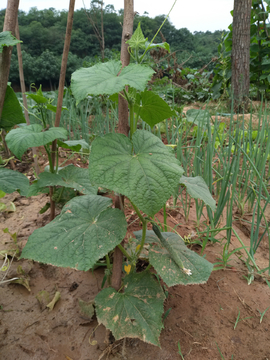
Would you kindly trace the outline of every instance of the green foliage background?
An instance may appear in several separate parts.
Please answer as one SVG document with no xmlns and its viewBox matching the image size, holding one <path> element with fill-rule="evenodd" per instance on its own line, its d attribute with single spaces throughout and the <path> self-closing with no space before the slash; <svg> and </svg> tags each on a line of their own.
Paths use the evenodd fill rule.
<svg viewBox="0 0 270 360">
<path fill-rule="evenodd" d="M 27 86 L 33 82 L 37 85 L 41 83 L 52 88 L 57 87 L 66 28 L 67 16 L 67 11 L 59 11 L 53 8 L 42 10 L 32 7 L 29 12 L 19 11 L 18 17 L 19 21 L 20 37 L 23 42 L 22 46 L 25 81 Z M 160 35 L 156 38 L 156 42 L 161 42 L 165 39 L 170 45 L 172 51 L 176 51 L 177 61 L 180 64 L 184 62 L 192 55 L 189 61 L 185 63 L 185 67 L 194 68 L 200 68 L 209 62 L 214 57 L 218 55 L 217 50 L 222 31 L 210 32 L 196 32 L 192 34 L 187 28 L 177 29 L 168 20 L 162 29 L 163 40 Z M 100 26 L 100 13 L 94 5 L 90 10 L 82 9 L 75 11 L 70 49 L 67 68 L 66 81 L 70 81 L 71 74 L 80 67 L 92 65 L 100 60 L 100 48 L 92 26 L 88 18 L 90 15 Z M 105 54 L 105 61 L 115 58 L 120 50 L 123 18 L 123 10 L 117 12 L 112 5 L 107 5 L 104 10 Z M 144 34 L 150 41 L 167 15 L 161 15 L 151 19 L 147 13 L 141 15 L 136 15 L 134 21 L 134 31 L 140 22 Z M 13 47 L 12 57 L 9 81 L 13 83 L 19 83 L 19 76 L 16 47 Z M 0 12 L 0 27 L 3 27 L 5 11 L 3 8 Z"/>
</svg>

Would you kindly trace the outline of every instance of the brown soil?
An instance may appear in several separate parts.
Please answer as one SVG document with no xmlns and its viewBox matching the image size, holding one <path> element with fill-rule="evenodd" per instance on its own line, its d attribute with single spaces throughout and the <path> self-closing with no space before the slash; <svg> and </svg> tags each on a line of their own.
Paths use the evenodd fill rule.
<svg viewBox="0 0 270 360">
<path fill-rule="evenodd" d="M 250 360 L 270 360 L 270 309 L 266 312 L 260 324 L 260 314 L 270 306 L 270 289 L 262 277 L 257 275 L 250 286 L 243 276 L 247 276 L 247 268 L 242 261 L 246 258 L 244 251 L 230 257 L 230 266 L 222 270 L 213 271 L 208 282 L 202 285 L 184 286 L 175 286 L 169 289 L 169 294 L 164 306 L 164 312 L 171 309 L 164 323 L 164 329 L 160 335 L 161 349 L 136 339 L 129 339 L 113 342 L 109 345 L 103 343 L 107 332 L 102 325 L 98 326 L 97 320 L 88 318 L 80 312 L 78 300 L 91 301 L 100 290 L 104 271 L 100 268 L 94 271 L 82 272 L 67 268 L 63 269 L 26 260 L 13 260 L 8 277 L 12 278 L 18 276 L 29 282 L 30 290 L 19 284 L 10 283 L 0 286 L 0 360 L 27 360 L 31 359 L 46 360 L 91 360 L 106 359 L 151 360 L 181 359 L 178 349 L 179 343 L 184 360 L 216 360 L 223 359 Z M 9 235 L 2 232 L 7 227 L 11 233 L 17 232 L 19 249 L 24 246 L 29 235 L 37 228 L 45 225 L 49 220 L 49 211 L 42 215 L 38 213 L 48 200 L 46 194 L 28 199 L 13 193 L 4 198 L 5 202 L 13 201 L 18 209 L 13 213 L 0 213 L 0 251 L 14 248 L 14 244 Z M 181 208 L 171 209 L 168 201 L 168 226 L 173 227 L 177 224 L 177 230 L 183 237 L 195 231 L 195 204 L 191 205 L 189 222 L 185 223 Z M 204 252 L 206 259 L 215 264 L 222 255 L 223 248 L 218 242 L 214 244 L 209 243 Z M 260 247 L 255 256 L 259 268 L 268 268 L 269 250 L 266 240 Z M 129 233 L 140 228 L 138 222 L 133 222 L 137 217 L 128 208 L 129 218 Z M 45 305 L 52 299 L 57 290 L 62 295 L 51 312 Z M 249 245 L 249 238 L 238 225 L 236 229 L 244 244 Z M 236 237 L 232 236 L 230 251 L 241 246 Z M 36 297 L 41 295 L 41 291 L 47 291 L 47 302 L 39 302 Z M 23 270 L 23 274 L 16 273 L 19 265 Z M 76 159 L 77 165 L 86 166 L 80 160 Z M 194 250 L 200 253 L 202 248 L 194 246 Z M 162 222 L 162 211 L 157 215 Z M 219 234 L 221 242 L 225 234 Z M 27 174 L 31 176 L 30 166 Z"/>
</svg>

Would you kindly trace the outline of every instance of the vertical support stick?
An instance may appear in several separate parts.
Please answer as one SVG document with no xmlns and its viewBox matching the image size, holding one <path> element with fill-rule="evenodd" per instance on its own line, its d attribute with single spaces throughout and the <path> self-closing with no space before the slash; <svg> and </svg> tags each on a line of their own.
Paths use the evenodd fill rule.
<svg viewBox="0 0 270 360">
<path fill-rule="evenodd" d="M 1 118 L 4 102 L 9 75 L 12 50 L 12 46 L 8 47 L 5 46 L 0 54 L 0 120 Z M 5 18 L 4 22 L 3 31 L 10 31 L 15 36 L 16 19 L 17 21 L 18 14 L 19 0 L 8 0 L 5 14 Z M 6 132 L 3 129 L 1 134 L 4 146 L 8 157 L 10 157 L 10 152 L 6 144 L 5 139 Z M 10 161 L 13 170 L 15 167 L 13 160 Z"/>
<path fill-rule="evenodd" d="M 23 100 L 24 108 L 24 112 L 27 125 L 30 125 L 30 121 L 29 118 L 27 101 L 25 93 L 26 92 L 25 85 L 23 67 L 21 45 L 19 42 L 17 45 L 18 61 L 19 69 L 20 83 Z M 37 151 L 36 147 L 33 147 L 32 150 L 34 161 L 35 170 L 37 175 L 39 174 L 39 168 L 38 164 Z M 18 17 L 16 23 L 15 34 L 17 39 L 20 40 Z"/>
<path fill-rule="evenodd" d="M 75 0 L 70 0 L 69 10 L 68 15 L 65 40 L 62 59 L 60 76 L 59 80 L 58 95 L 57 109 L 55 119 L 55 127 L 59 127 L 60 123 L 62 107 L 64 90 L 66 72 L 68 56 L 71 38 L 74 10 L 75 4 Z M 52 201 L 53 189 L 54 188 L 50 187 L 50 201 L 51 205 L 50 209 L 51 211 L 50 216 L 50 220 L 53 220 L 55 216 L 55 203 L 56 202 Z M 54 140 L 52 144 L 52 165 L 54 170 L 55 162 L 55 158 L 57 146 L 57 140 Z"/>
<path fill-rule="evenodd" d="M 123 67 L 128 65 L 130 60 L 130 56 L 128 50 L 128 45 L 125 41 L 129 40 L 132 35 L 133 31 L 134 7 L 133 0 L 124 0 L 124 16 L 122 37 L 121 48 L 121 61 Z M 114 251 L 114 259 L 113 264 L 112 279 L 111 283 L 113 288 L 118 291 L 121 287 L 122 269 L 123 255 L 117 246 Z M 119 95 L 118 112 L 119 117 L 118 126 L 118 132 L 128 136 L 129 131 L 128 116 L 128 106 L 127 102 L 123 97 Z M 124 196 L 120 195 L 115 198 L 115 208 L 118 208 L 124 211 Z"/>
</svg>

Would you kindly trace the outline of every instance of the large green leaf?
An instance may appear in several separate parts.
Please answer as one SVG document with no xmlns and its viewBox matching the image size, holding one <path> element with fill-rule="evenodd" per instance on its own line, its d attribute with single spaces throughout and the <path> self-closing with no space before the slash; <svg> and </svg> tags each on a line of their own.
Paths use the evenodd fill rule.
<svg viewBox="0 0 270 360">
<path fill-rule="evenodd" d="M 30 147 L 35 147 L 47 144 L 52 141 L 59 138 L 62 139 L 66 139 L 68 134 L 67 130 L 63 128 L 59 127 L 53 127 L 46 131 L 44 131 L 41 125 L 37 124 L 25 126 L 24 127 L 11 130 L 6 136 L 6 140 L 7 144 L 10 149 L 19 160 L 25 151 Z"/>
<path fill-rule="evenodd" d="M 27 193 L 29 188 L 29 182 L 28 178 L 24 175 L 16 171 L 4 168 L 0 168 L 0 189 L 6 193 L 11 193 L 17 190 L 19 190 L 21 195 L 26 196 Z"/>
<path fill-rule="evenodd" d="M 151 244 L 149 251 L 149 260 L 164 282 L 169 286 L 180 284 L 184 285 L 205 283 L 208 279 L 213 268 L 213 265 L 195 252 L 187 248 L 182 238 L 177 234 L 169 232 L 163 232 L 162 235 L 170 244 L 182 261 L 185 268 L 191 270 L 192 275 L 189 275 L 182 270 L 174 261 L 166 249 L 161 244 L 158 238 L 153 231 L 147 230 L 145 243 Z M 139 231 L 134 234 L 139 241 L 143 232 Z"/>
<path fill-rule="evenodd" d="M 112 190 L 127 196 L 141 210 L 145 213 L 151 216 L 158 212 L 174 191 L 183 172 L 179 162 L 171 152 L 162 142 L 162 141 L 148 131 L 138 130 L 133 135 L 132 142 L 125 136 L 121 134 L 108 134 L 103 137 L 97 138 L 93 141 L 89 160 L 90 178 L 92 183 Z M 132 144 L 134 149 L 134 154 L 132 151 Z"/>
<path fill-rule="evenodd" d="M 96 310 L 98 321 L 106 326 L 106 328 L 110 329 L 117 340 L 125 337 L 134 338 L 138 338 L 144 341 L 155 345 L 160 346 L 159 340 L 159 336 L 163 326 L 162 320 L 163 304 L 165 297 L 161 287 L 149 272 L 143 272 L 138 274 L 130 274 L 124 278 L 124 293 L 120 293 L 111 288 L 107 288 L 101 291 L 95 298 Z"/>
<path fill-rule="evenodd" d="M 76 71 L 72 74 L 71 87 L 73 93 L 78 103 L 89 95 L 109 94 L 110 95 L 122 91 L 126 84 L 137 89 L 138 90 L 143 91 L 147 83 L 150 79 L 154 71 L 147 66 L 138 64 L 131 64 L 123 68 L 118 77 L 118 74 L 122 67 L 121 61 L 110 61 L 105 63 L 100 63 L 89 68 L 82 68 Z"/>
<path fill-rule="evenodd" d="M 140 102 L 135 104 L 134 109 L 139 115 L 142 119 L 144 121 L 152 127 L 163 120 L 176 115 L 175 111 L 172 111 L 169 105 L 158 95 L 151 91 L 146 90 L 139 95 L 138 95 L 136 100 Z"/>
<path fill-rule="evenodd" d="M 18 43 L 22 42 L 12 35 L 10 31 L 5 31 L 0 33 L 0 53 L 2 53 L 4 45 L 5 46 L 13 46 L 17 44 Z"/>
<path fill-rule="evenodd" d="M 89 177 L 89 173 L 88 169 L 80 168 L 73 165 L 68 165 L 62 169 L 57 173 L 44 172 L 40 174 L 40 178 L 37 183 L 40 189 L 47 186 L 62 186 L 72 188 L 77 190 L 84 194 L 89 194 L 96 195 L 98 190 L 97 186 L 93 186 L 90 182 Z"/>
<path fill-rule="evenodd" d="M 190 196 L 196 199 L 200 199 L 203 200 L 206 205 L 210 206 L 210 207 L 214 212 L 216 209 L 216 202 L 213 198 L 211 194 L 207 185 L 204 180 L 201 176 L 192 177 L 188 177 L 182 176 L 179 182 L 185 186 Z"/>
<path fill-rule="evenodd" d="M 86 271 L 93 267 L 98 260 L 103 257 L 121 243 L 125 235 L 127 226 L 123 212 L 117 209 L 108 208 L 112 203 L 111 199 L 95 195 L 87 195 L 74 198 L 67 203 L 62 210 L 61 214 L 46 226 L 35 230 L 29 238 L 27 243 L 22 252 L 22 257 L 32 259 L 40 262 L 52 264 L 58 266 L 75 268 Z"/>
<path fill-rule="evenodd" d="M 0 122 L 0 128 L 4 129 L 8 131 L 15 125 L 26 122 L 19 102 L 13 89 L 8 84 L 6 91 L 4 103 L 1 117 Z"/>
</svg>

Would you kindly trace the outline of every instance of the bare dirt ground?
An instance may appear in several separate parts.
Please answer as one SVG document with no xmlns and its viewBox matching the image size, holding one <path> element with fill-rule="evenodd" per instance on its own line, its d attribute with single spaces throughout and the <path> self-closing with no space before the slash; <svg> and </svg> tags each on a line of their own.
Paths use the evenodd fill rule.
<svg viewBox="0 0 270 360">
<path fill-rule="evenodd" d="M 164 306 L 164 312 L 171 309 L 164 323 L 164 328 L 160 336 L 161 348 L 146 344 L 137 339 L 127 339 L 114 342 L 108 345 L 104 343 L 106 331 L 104 327 L 80 312 L 79 299 L 88 302 L 93 299 L 100 290 L 104 271 L 100 268 L 94 271 L 82 272 L 67 268 L 59 268 L 23 259 L 19 260 L 14 258 L 8 277 L 20 277 L 29 282 L 30 290 L 19 284 L 10 283 L 0 286 L 0 360 L 27 360 L 31 359 L 46 360 L 97 360 L 106 359 L 151 360 L 183 359 L 188 360 L 217 360 L 221 359 L 250 360 L 270 360 L 270 308 L 265 314 L 260 324 L 260 314 L 270 306 L 270 289 L 262 277 L 256 276 L 250 286 L 244 277 L 248 274 L 240 254 L 231 257 L 230 267 L 212 272 L 209 280 L 206 284 L 189 286 L 175 286 L 169 289 L 169 294 Z M 41 216 L 38 211 L 49 201 L 46 194 L 28 199 L 14 193 L 3 198 L 5 202 L 14 201 L 17 210 L 12 213 L 0 213 L 0 251 L 14 248 L 14 244 L 9 235 L 1 230 L 8 228 L 11 233 L 17 232 L 18 245 L 21 250 L 29 235 L 37 228 L 45 225 L 49 220 L 49 210 Z M 195 207 L 192 203 L 189 222 L 185 223 L 182 210 L 168 210 L 168 225 L 172 227 L 179 223 L 177 230 L 182 236 L 190 234 L 195 228 Z M 204 252 L 206 259 L 213 263 L 217 262 L 221 255 L 223 247 L 218 243 L 213 244 L 209 243 Z M 269 249 L 266 240 L 260 247 L 255 257 L 259 268 L 267 268 Z M 52 311 L 45 307 L 51 301 L 57 290 L 62 295 Z M 249 241 L 248 234 L 243 232 L 238 223 L 237 232 L 248 247 Z M 230 251 L 241 246 L 236 237 L 232 236 Z M 129 227 L 129 233 L 140 228 L 136 222 Z M 192 247 L 195 251 L 200 252 L 201 247 Z M 178 343 L 181 347 L 182 359 L 178 349 Z M 128 222 L 135 220 L 131 215 Z M 18 266 L 22 269 L 18 275 Z M 159 216 L 162 220 L 162 211 Z"/>
</svg>

